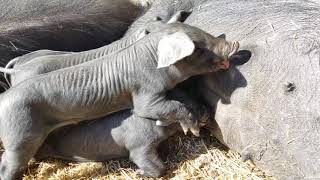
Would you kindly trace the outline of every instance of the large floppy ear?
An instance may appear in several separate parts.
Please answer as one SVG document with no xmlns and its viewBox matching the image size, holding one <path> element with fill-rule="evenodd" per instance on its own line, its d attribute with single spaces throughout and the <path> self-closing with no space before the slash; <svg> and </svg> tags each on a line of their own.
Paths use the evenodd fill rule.
<svg viewBox="0 0 320 180">
<path fill-rule="evenodd" d="M 190 55 L 194 52 L 195 46 L 193 42 L 188 35 L 183 32 L 177 32 L 172 34 L 171 34 L 164 37 L 159 41 L 157 54 L 158 52 L 158 64 L 157 68 L 160 68 L 167 67 L 186 57 Z"/>
</svg>

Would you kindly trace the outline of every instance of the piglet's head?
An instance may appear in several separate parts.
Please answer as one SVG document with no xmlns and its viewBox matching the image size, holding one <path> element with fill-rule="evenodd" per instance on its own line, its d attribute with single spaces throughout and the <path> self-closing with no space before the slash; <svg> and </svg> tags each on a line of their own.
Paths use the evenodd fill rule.
<svg viewBox="0 0 320 180">
<path fill-rule="evenodd" d="M 174 66 L 181 74 L 185 74 L 189 76 L 208 73 L 217 71 L 223 69 L 229 69 L 229 58 L 237 52 L 239 48 L 239 42 L 229 42 L 222 38 L 217 38 L 195 27 L 189 26 L 184 24 L 180 24 L 178 31 L 165 35 L 160 41 L 158 45 L 158 68 L 165 68 L 170 66 Z"/>
<path fill-rule="evenodd" d="M 208 48 L 212 50 L 216 57 L 214 59 L 216 66 L 215 65 L 216 70 L 223 69 L 228 69 L 230 65 L 230 60 L 229 62 L 230 57 L 237 53 L 240 45 L 239 46 L 239 42 L 229 42 L 227 41 L 223 38 L 217 37 L 219 38 L 210 38 L 209 48 L 208 46 Z"/>
</svg>

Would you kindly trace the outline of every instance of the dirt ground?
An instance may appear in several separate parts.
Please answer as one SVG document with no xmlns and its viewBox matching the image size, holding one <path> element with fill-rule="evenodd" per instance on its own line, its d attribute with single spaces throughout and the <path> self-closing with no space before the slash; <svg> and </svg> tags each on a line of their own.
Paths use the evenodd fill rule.
<svg viewBox="0 0 320 180">
<path fill-rule="evenodd" d="M 272 177 L 267 175 L 249 162 L 242 162 L 239 154 L 228 149 L 218 142 L 215 138 L 210 136 L 208 133 L 205 133 L 199 138 L 188 136 L 180 135 L 170 138 L 169 141 L 161 145 L 167 152 L 160 151 L 168 170 L 164 177 L 158 179 L 243 179 L 273 179 Z M 57 179 L 61 180 L 82 179 L 149 179 L 147 178 L 143 178 L 136 173 L 137 167 L 128 160 L 114 160 L 103 163 L 99 162 L 95 163 L 73 163 L 56 160 L 49 160 L 44 162 L 30 162 L 27 172 L 24 177 L 24 180 L 39 179 L 45 179 L 52 180 Z"/>
</svg>

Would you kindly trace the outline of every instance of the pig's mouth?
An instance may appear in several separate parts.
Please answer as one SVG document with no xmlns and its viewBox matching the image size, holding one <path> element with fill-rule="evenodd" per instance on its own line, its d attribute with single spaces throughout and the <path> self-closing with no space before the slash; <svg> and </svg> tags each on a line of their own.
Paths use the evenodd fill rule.
<svg viewBox="0 0 320 180">
<path fill-rule="evenodd" d="M 227 59 L 224 60 L 219 62 L 215 62 L 212 66 L 211 72 L 215 72 L 221 70 L 228 70 L 230 66 L 230 61 Z"/>
<path fill-rule="evenodd" d="M 230 65 L 230 64 L 229 60 L 224 60 L 223 62 L 222 60 L 222 64 L 221 67 L 222 65 L 221 69 L 229 69 Z"/>
<path fill-rule="evenodd" d="M 220 65 L 220 68 L 225 70 L 229 69 L 230 64 L 229 60 L 225 59 L 227 60 L 222 61 Z"/>
</svg>

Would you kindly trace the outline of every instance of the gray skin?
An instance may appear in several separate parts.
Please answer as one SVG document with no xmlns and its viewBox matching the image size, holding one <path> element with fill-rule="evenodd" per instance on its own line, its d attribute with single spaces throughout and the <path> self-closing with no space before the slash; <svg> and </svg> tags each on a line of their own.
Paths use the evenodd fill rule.
<svg viewBox="0 0 320 180">
<path fill-rule="evenodd" d="M 168 17 L 177 10 L 181 10 L 185 8 L 194 10 L 184 23 L 198 27 L 214 35 L 218 35 L 224 33 L 228 34 L 228 39 L 241 41 L 241 47 L 252 52 L 252 57 L 249 63 L 238 68 L 229 68 L 228 72 L 205 76 L 194 81 L 193 87 L 198 87 L 194 94 L 201 95 L 204 101 L 212 106 L 216 122 L 213 132 L 218 139 L 229 147 L 241 153 L 244 160 L 251 160 L 268 174 L 280 179 L 288 179 L 320 178 L 320 135 L 319 131 L 320 103 L 320 70 L 319 65 L 320 53 L 319 49 L 320 39 L 320 21 L 319 17 L 320 7 L 319 1 L 284 1 L 242 0 L 238 1 L 226 0 L 178 0 L 172 1 L 157 1 L 145 15 L 137 20 L 136 24 L 142 24 L 148 18 L 159 14 L 163 17 Z"/>
<path fill-rule="evenodd" d="M 130 24 L 143 12 L 147 5 L 146 0 L 79 0 L 71 2 L 68 0 L 50 0 L 50 3 L 46 0 L 12 0 L 8 1 L 1 1 L 0 14 L 0 66 L 5 66 L 8 61 L 20 55 L 41 49 L 47 49 L 63 51 L 81 51 L 100 47 L 110 43 L 122 37 Z"/>
<path fill-rule="evenodd" d="M 130 110 L 118 112 L 105 118 L 95 120 L 89 124 L 80 124 L 76 126 L 68 127 L 54 131 L 46 140 L 35 156 L 36 161 L 48 158 L 56 158 L 64 160 L 79 162 L 106 161 L 111 159 L 128 158 L 136 164 L 144 176 L 155 177 L 161 176 L 165 171 L 165 166 L 161 159 L 159 158 L 157 150 L 158 144 L 174 134 L 180 129 L 178 124 L 173 124 L 169 126 L 157 126 L 155 121 L 150 121 L 149 119 L 141 118 L 131 113 Z"/>
<path fill-rule="evenodd" d="M 29 53 L 22 56 L 17 57 L 11 60 L 6 64 L 5 68 L 1 68 L 0 66 L 0 71 L 3 73 L 7 84 L 2 85 L 5 89 L 6 91 L 11 85 L 11 83 L 9 78 L 9 73 L 12 71 L 7 69 L 9 69 L 12 68 L 17 65 L 23 64 L 35 58 L 44 56 L 53 55 L 69 54 L 73 52 L 56 51 L 50 50 L 37 50 L 39 51 L 34 51 Z M 8 73 L 5 72 L 10 72 Z"/>
<path fill-rule="evenodd" d="M 144 118 L 139 117 L 130 110 L 124 110 L 94 121 L 84 122 L 74 125 L 67 126 L 56 130 L 49 134 L 44 143 L 40 148 L 35 156 L 36 160 L 42 160 L 48 158 L 57 158 L 70 161 L 81 162 L 89 162 L 96 161 L 103 162 L 111 159 L 126 158 L 130 158 L 140 169 L 136 171 L 146 176 L 155 177 L 161 176 L 165 171 L 165 167 L 158 155 L 157 149 L 160 143 L 177 132 L 181 130 L 177 123 L 165 127 L 157 126 L 155 122 Z M 189 86 L 189 82 L 183 82 L 168 93 L 169 97 L 186 103 L 198 112 L 203 111 L 195 99 L 191 99 L 189 93 L 181 91 L 185 85 Z M 250 57 L 243 51 L 239 51 L 238 53 L 230 57 L 230 66 L 241 65 L 248 61 Z M 211 128 L 212 120 L 208 113 L 201 113 L 200 127 Z M 205 112 L 209 112 L 207 109 Z"/>
<path fill-rule="evenodd" d="M 9 89 L 11 84 L 8 75 L 10 74 L 4 72 L 13 72 L 10 70 L 6 70 L 13 67 L 14 65 L 26 62 L 36 57 L 39 57 L 48 55 L 67 54 L 71 52 L 56 51 L 48 50 L 40 50 L 32 52 L 31 52 L 22 56 L 17 57 L 11 60 L 6 64 L 5 68 L 0 67 L 0 70 L 3 74 L 4 78 L 6 82 L 2 82 L 0 79 L 0 87 L 2 87 L 4 91 L 5 90 Z"/>
<path fill-rule="evenodd" d="M 131 36 L 123 38 L 114 42 L 110 44 L 99 48 L 86 51 L 78 52 L 79 53 L 73 52 L 56 51 L 44 50 L 40 50 L 32 52 L 16 58 L 8 62 L 5 68 L 0 68 L 0 72 L 4 73 L 8 84 L 12 86 L 33 76 L 72 66 L 93 60 L 120 50 L 126 48 L 149 33 L 154 31 L 158 31 L 163 28 L 165 23 L 155 16 L 154 19 L 140 27 L 134 32 Z M 179 11 L 173 15 L 166 23 L 182 22 L 182 15 L 188 13 L 183 11 Z M 9 81 L 8 74 L 10 74 L 10 83 Z"/>
<path fill-rule="evenodd" d="M 144 118 L 139 117 L 130 110 L 124 110 L 94 121 L 84 122 L 74 125 L 67 126 L 56 130 L 49 134 L 43 145 L 40 148 L 35 156 L 35 160 L 41 160 L 49 158 L 58 158 L 64 160 L 79 162 L 89 162 L 96 161 L 103 162 L 111 159 L 128 158 L 136 164 L 139 168 L 138 172 L 145 176 L 158 177 L 162 175 L 165 171 L 165 166 L 159 157 L 157 151 L 159 144 L 177 132 L 182 130 L 177 123 L 171 124 L 167 127 L 157 126 L 155 122 Z M 195 99 L 190 98 L 190 93 L 181 91 L 184 86 L 189 86 L 189 82 L 184 82 L 173 89 L 168 95 L 169 97 L 183 102 L 187 104 L 197 111 L 203 111 Z M 238 53 L 230 57 L 230 66 L 241 65 L 247 62 L 250 57 L 247 52 L 239 51 Z M 208 113 L 201 113 L 200 127 L 211 128 L 213 121 Z M 204 112 L 209 112 L 207 108 Z"/>
<path fill-rule="evenodd" d="M 148 119 L 142 118 L 131 112 L 131 110 L 125 110 L 113 114 L 103 118 L 98 119 L 92 122 L 84 122 L 77 125 L 73 125 L 61 128 L 51 133 L 40 148 L 35 157 L 38 160 L 49 158 L 57 158 L 70 161 L 83 162 L 89 162 L 96 161 L 103 162 L 111 159 L 128 158 L 136 164 L 139 168 L 138 172 L 145 176 L 154 177 L 160 177 L 165 171 L 165 166 L 161 159 L 158 156 L 157 148 L 159 144 L 177 132 L 182 131 L 178 123 L 175 123 L 165 127 L 161 126 L 157 126 L 155 121 L 151 121 Z M 194 100 L 189 101 L 176 90 L 169 95 L 173 97 L 182 101 L 193 107 L 194 105 Z M 200 120 L 200 126 L 204 126 L 208 121 L 208 116 L 203 116 Z M 200 108 L 195 105 L 195 109 Z"/>
<path fill-rule="evenodd" d="M 41 49 L 48 49 L 58 51 L 68 51 L 77 52 L 97 48 L 103 46 L 121 38 L 132 22 L 140 15 L 144 12 L 148 4 L 145 0 L 79 0 L 71 2 L 68 0 L 50 0 L 50 3 L 46 0 L 12 0 L 8 1 L 1 1 L 0 12 L 0 67 L 4 67 L 11 59 L 24 54 Z M 7 86 L 5 78 L 0 76 L 0 82 L 5 88 L 0 86 L 0 92 L 4 91 Z"/>
<path fill-rule="evenodd" d="M 128 48 L 111 55 L 103 57 L 97 60 L 34 77 L 16 85 L 1 95 L 0 107 L 0 133 L 5 151 L 2 156 L 0 171 L 1 179 L 13 179 L 21 176 L 21 171 L 35 154 L 49 133 L 60 127 L 105 116 L 113 112 L 134 107 L 134 112 L 141 117 L 161 120 L 167 122 L 172 119 L 179 121 L 185 132 L 189 127 L 194 134 L 199 134 L 199 127 L 197 121 L 201 116 L 193 112 L 184 104 L 178 101 L 167 99 L 166 92 L 171 89 L 177 84 L 194 75 L 216 71 L 227 67 L 227 56 L 237 52 L 238 43 L 231 44 L 223 39 L 214 37 L 197 28 L 181 24 L 167 24 L 168 28 L 156 33 L 152 33 Z"/>
</svg>

